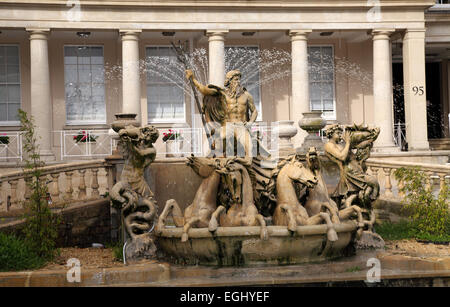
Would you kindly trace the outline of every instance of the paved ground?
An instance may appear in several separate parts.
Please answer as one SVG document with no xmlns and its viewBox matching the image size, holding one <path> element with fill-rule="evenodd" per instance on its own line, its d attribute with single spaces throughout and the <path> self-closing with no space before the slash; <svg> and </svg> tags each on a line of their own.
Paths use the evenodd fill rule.
<svg viewBox="0 0 450 307">
<path fill-rule="evenodd" d="M 203 286 L 219 286 L 306 285 L 364 285 L 369 271 L 374 266 L 367 261 L 372 258 L 378 259 L 381 267 L 381 282 L 377 285 L 386 286 L 394 285 L 401 286 L 409 285 L 450 286 L 450 247 L 446 245 L 437 245 L 420 243 L 410 240 L 387 242 L 385 250 L 373 250 L 359 251 L 355 256 L 322 263 L 284 266 L 250 267 L 227 267 L 219 268 L 215 267 L 195 266 L 185 267 L 157 261 L 149 261 L 127 266 L 114 259 L 112 249 L 80 249 L 72 248 L 62 249 L 59 257 L 42 269 L 31 272 L 18 272 L 0 273 L 0 286 Z M 66 264 L 69 258 L 77 258 L 81 261 L 80 282 L 68 283 L 67 276 L 68 268 Z"/>
<path fill-rule="evenodd" d="M 125 266 L 122 262 L 116 259 L 113 254 L 113 250 L 109 248 L 97 249 L 99 248 L 62 248 L 60 251 L 60 255 L 55 258 L 55 260 L 39 270 L 65 270 L 67 262 L 70 258 L 75 258 L 79 259 L 82 267 L 91 269 L 98 268 L 106 268 L 121 267 Z M 420 243 L 412 239 L 410 240 L 387 241 L 386 244 L 385 250 L 391 254 L 396 255 L 401 255 L 417 257 L 450 257 L 450 245 Z"/>
</svg>

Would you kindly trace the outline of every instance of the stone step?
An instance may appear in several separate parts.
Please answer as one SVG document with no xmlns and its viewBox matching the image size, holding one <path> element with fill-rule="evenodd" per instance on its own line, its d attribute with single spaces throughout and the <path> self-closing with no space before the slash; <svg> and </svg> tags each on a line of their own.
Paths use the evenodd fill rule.
<svg viewBox="0 0 450 307">
<path fill-rule="evenodd" d="M 430 149 L 435 150 L 450 150 L 450 138 L 442 138 L 440 139 L 429 139 L 429 143 Z"/>
</svg>

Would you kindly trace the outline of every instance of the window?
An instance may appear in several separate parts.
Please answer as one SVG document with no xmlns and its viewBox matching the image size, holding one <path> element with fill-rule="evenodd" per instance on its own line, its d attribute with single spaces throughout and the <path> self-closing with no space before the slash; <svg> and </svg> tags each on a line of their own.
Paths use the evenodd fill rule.
<svg viewBox="0 0 450 307">
<path fill-rule="evenodd" d="M 308 47 L 309 82 L 310 94 L 310 109 L 314 111 L 318 110 L 323 111 L 324 118 L 329 119 L 336 119 L 335 106 L 334 83 L 334 63 L 333 48 L 330 46 L 315 46 L 313 47 Z"/>
<path fill-rule="evenodd" d="M 146 47 L 147 94 L 148 118 L 149 122 L 164 122 L 168 123 L 177 122 L 185 122 L 185 117 L 184 86 L 185 82 L 183 69 L 179 69 L 180 65 L 177 61 L 175 52 L 171 47 L 163 46 Z"/>
<path fill-rule="evenodd" d="M 225 47 L 225 68 L 226 72 L 237 69 L 241 72 L 241 83 L 253 97 L 255 106 L 258 112 L 257 120 L 262 120 L 261 102 L 260 95 L 260 80 L 259 47 L 254 46 L 236 47 Z"/>
<path fill-rule="evenodd" d="M 105 96 L 104 69 L 103 47 L 99 46 L 64 46 L 64 65 L 66 108 L 66 116 L 67 124 L 106 124 Z"/>
<path fill-rule="evenodd" d="M 18 124 L 19 121 L 18 116 L 18 109 L 20 108 L 21 100 L 21 96 L 20 92 L 21 88 L 20 80 L 19 55 L 19 46 L 15 45 L 0 45 L 0 123 L 5 125 Z"/>
</svg>

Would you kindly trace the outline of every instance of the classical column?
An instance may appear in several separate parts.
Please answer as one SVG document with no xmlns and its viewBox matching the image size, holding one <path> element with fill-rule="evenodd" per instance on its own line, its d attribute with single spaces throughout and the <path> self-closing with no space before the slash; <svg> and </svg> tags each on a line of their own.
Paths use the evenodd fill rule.
<svg viewBox="0 0 450 307">
<path fill-rule="evenodd" d="M 301 129 L 298 129 L 299 122 L 303 117 L 302 113 L 310 111 L 309 83 L 308 64 L 307 35 L 313 31 L 310 30 L 292 30 L 288 32 L 291 38 L 292 79 L 292 92 L 290 108 L 290 120 L 293 120 L 298 131 L 298 133 L 292 140 L 295 148 L 300 147 L 304 139 L 307 135 L 307 132 Z"/>
<path fill-rule="evenodd" d="M 31 89 L 31 114 L 34 119 L 34 123 L 36 127 L 36 132 L 38 137 L 39 151 L 42 160 L 46 161 L 55 159 L 51 144 L 52 136 L 52 102 L 50 88 L 50 77 L 48 51 L 48 36 L 51 29 L 25 29 L 29 32 L 30 40 L 30 77 Z"/>
<path fill-rule="evenodd" d="M 393 107 L 391 71 L 391 51 L 390 36 L 395 30 L 382 30 L 373 30 L 373 85 L 374 107 L 373 111 L 374 117 L 374 125 L 380 128 L 380 134 L 374 144 L 374 150 L 386 152 L 399 151 L 399 148 L 395 146 L 393 135 Z"/>
<path fill-rule="evenodd" d="M 141 123 L 143 122 L 141 115 L 141 102 L 140 79 L 140 69 L 139 46 L 139 35 L 142 30 L 120 30 L 122 41 L 122 113 L 132 113 L 137 114 L 136 119 Z"/>
<path fill-rule="evenodd" d="M 208 37 L 209 47 L 209 78 L 208 82 L 217 86 L 223 87 L 225 78 L 225 46 L 224 48 L 225 37 L 229 30 L 207 30 L 205 35 Z"/>
<path fill-rule="evenodd" d="M 403 63 L 404 85 L 405 116 L 406 132 L 406 137 L 408 144 L 408 150 L 429 150 L 427 130 L 426 86 L 425 81 L 425 29 L 407 29 L 403 38 Z"/>
</svg>

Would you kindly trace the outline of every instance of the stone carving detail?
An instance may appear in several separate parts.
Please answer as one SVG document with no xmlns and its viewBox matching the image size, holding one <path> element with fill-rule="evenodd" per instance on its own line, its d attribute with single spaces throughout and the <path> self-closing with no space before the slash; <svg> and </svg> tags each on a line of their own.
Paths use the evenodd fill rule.
<svg viewBox="0 0 450 307">
<path fill-rule="evenodd" d="M 264 218 L 259 212 L 254 202 L 254 192 L 252 179 L 249 174 L 249 169 L 251 173 L 251 164 L 247 164 L 245 159 L 239 158 L 233 158 L 231 159 L 226 159 L 225 164 L 219 171 L 222 175 L 222 179 L 229 196 L 229 205 L 223 203 L 218 206 L 217 210 L 213 214 L 209 226 L 209 231 L 216 231 L 219 224 L 218 221 L 220 215 L 220 226 L 261 226 L 261 239 L 268 240 L 268 235 Z"/>
<path fill-rule="evenodd" d="M 344 127 L 339 125 L 332 125 L 326 131 L 329 142 L 325 144 L 325 155 L 332 161 L 338 165 L 340 172 L 340 180 L 337 187 L 332 196 L 338 204 L 349 208 L 353 202 L 365 207 L 370 207 L 370 203 L 379 197 L 379 184 L 376 177 L 366 174 L 367 169 L 365 162 L 369 157 L 373 144 L 380 132 L 379 128 L 368 129 L 368 127 L 356 125 Z M 344 145 L 340 144 L 342 140 L 346 143 Z"/>
<path fill-rule="evenodd" d="M 303 205 L 299 202 L 294 186 L 297 182 L 304 185 L 308 188 L 311 188 L 317 185 L 317 179 L 314 175 L 308 168 L 304 167 L 302 163 L 296 160 L 294 155 L 291 160 L 282 167 L 277 177 L 277 205 L 273 217 L 274 225 L 286 225 L 290 231 L 295 232 L 298 226 L 303 225 L 312 225 L 319 224 L 325 221 L 329 230 L 327 234 L 329 240 L 333 242 L 337 240 L 337 235 L 330 217 L 330 214 L 325 212 L 321 212 L 320 208 L 318 213 L 312 216 L 309 216 L 307 211 Z"/>
<path fill-rule="evenodd" d="M 206 158 L 194 157 L 188 158 L 188 164 L 203 180 L 195 195 L 193 203 L 183 212 L 174 199 L 168 200 L 156 226 L 156 234 L 162 241 L 164 246 L 176 254 L 178 243 L 165 240 L 166 224 L 170 215 L 176 227 L 182 227 L 181 242 L 190 241 L 191 248 L 200 248 L 209 260 L 215 252 L 219 258 L 228 247 L 216 240 L 218 250 L 214 252 L 209 242 L 201 249 L 195 239 L 200 232 L 192 232 L 193 239 L 188 231 L 192 228 L 207 228 L 213 237 L 221 236 L 227 227 L 243 227 L 247 233 L 254 226 L 260 226 L 259 236 L 262 242 L 273 240 L 269 230 L 270 225 L 286 226 L 291 236 L 303 236 L 305 227 L 322 224 L 326 225 L 326 241 L 318 257 L 326 257 L 334 248 L 333 242 L 347 242 L 334 244 L 343 248 L 355 238 L 359 239 L 367 225 L 370 231 L 374 220 L 370 208 L 371 202 L 377 198 L 379 193 L 379 186 L 376 178 L 367 174 L 365 162 L 380 131 L 363 126 L 354 125 L 345 127 L 333 124 L 327 131 L 329 142 L 324 146 L 325 156 L 321 157 L 317 148 L 310 146 L 305 154 L 295 154 L 279 160 L 273 160 L 268 152 L 256 142 L 248 129 L 255 119 L 257 114 L 250 95 L 239 83 L 240 75 L 238 71 L 229 72 L 226 77 L 225 89 L 212 85 L 204 86 L 194 78 L 192 72 L 187 71 L 186 76 L 204 96 L 202 111 L 212 136 L 211 151 Z M 327 157 L 339 166 L 340 174 L 340 181 L 335 191 L 330 196 L 322 172 L 322 161 Z M 279 252 L 288 256 L 297 253 L 287 247 Z M 352 227 L 353 231 L 352 235 L 341 231 L 347 227 Z M 238 150 L 229 150 L 233 145 L 237 144 Z M 338 233 L 346 233 L 341 241 Z M 183 247 L 183 253 L 190 253 Z M 319 228 L 307 228 L 311 231 Z M 232 127 L 232 134 L 227 130 Z M 219 227 L 224 227 L 219 234 Z M 341 144 L 343 138 L 345 143 Z"/>
<path fill-rule="evenodd" d="M 217 195 L 220 181 L 220 175 L 218 171 L 221 161 L 207 158 L 189 157 L 187 163 L 198 175 L 204 178 L 194 197 L 192 204 L 188 206 L 183 214 L 179 206 L 176 201 L 172 199 L 167 201 L 163 211 L 160 216 L 156 228 L 156 232 L 159 233 L 164 226 L 168 215 L 171 214 L 173 218 L 174 224 L 178 227 L 183 227 L 182 241 L 184 242 L 188 240 L 188 232 L 191 227 L 208 227 L 209 225 L 212 213 L 216 210 Z"/>
<path fill-rule="evenodd" d="M 149 126 L 139 128 L 129 125 L 118 131 L 119 137 L 119 148 L 121 148 L 125 161 L 120 180 L 113 187 L 110 192 L 111 201 L 113 206 L 120 209 L 123 217 L 125 230 L 130 239 L 127 242 L 125 254 L 127 259 L 130 260 L 141 258 L 150 258 L 155 255 L 156 249 L 150 233 L 156 220 L 157 208 L 153 195 L 144 177 L 145 170 L 153 162 L 156 157 L 156 151 L 152 144 L 157 140 L 159 134 L 156 128 Z"/>
<path fill-rule="evenodd" d="M 201 112 L 203 113 L 206 124 L 206 128 L 211 136 L 211 151 L 210 156 L 238 156 L 243 157 L 250 163 L 252 157 L 259 155 L 269 157 L 269 152 L 262 145 L 259 141 L 256 135 L 251 132 L 251 128 L 258 115 L 252 95 L 240 84 L 241 74 L 239 70 L 235 70 L 229 71 L 226 75 L 224 88 L 210 84 L 206 86 L 200 83 L 196 80 L 192 71 L 187 69 L 186 74 L 186 78 L 190 80 L 200 92 L 203 96 L 203 104 Z"/>
</svg>

